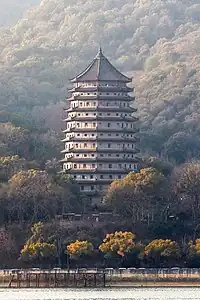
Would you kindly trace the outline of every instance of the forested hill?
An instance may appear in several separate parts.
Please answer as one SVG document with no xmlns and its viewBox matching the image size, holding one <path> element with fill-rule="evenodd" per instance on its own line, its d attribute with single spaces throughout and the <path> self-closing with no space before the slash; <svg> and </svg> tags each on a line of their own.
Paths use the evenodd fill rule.
<svg viewBox="0 0 200 300">
<path fill-rule="evenodd" d="M 34 5 L 38 4 L 41 1 L 39 0 L 0 0 L 0 8 L 1 6 L 0 13 L 0 26 L 8 26 L 12 24 L 13 24 L 20 19 L 24 12 L 28 9 Z"/>
<path fill-rule="evenodd" d="M 122 71 L 133 76 L 136 90 L 136 104 L 139 110 L 142 130 L 141 135 L 141 148 L 143 152 L 155 152 L 166 156 L 170 159 L 180 162 L 200 155 L 200 99 L 199 95 L 200 73 L 200 5 L 199 0 L 111 0 L 42 0 L 40 4 L 29 11 L 24 16 L 16 25 L 9 29 L 1 28 L 0 33 L 0 102 L 3 113 L 2 121 L 6 120 L 5 111 L 11 113 L 10 117 L 12 122 L 30 129 L 34 122 L 50 128 L 58 130 L 59 126 L 59 114 L 62 104 L 58 104 L 67 94 L 68 79 L 81 70 L 93 57 L 96 53 L 100 42 L 106 56 Z"/>
</svg>

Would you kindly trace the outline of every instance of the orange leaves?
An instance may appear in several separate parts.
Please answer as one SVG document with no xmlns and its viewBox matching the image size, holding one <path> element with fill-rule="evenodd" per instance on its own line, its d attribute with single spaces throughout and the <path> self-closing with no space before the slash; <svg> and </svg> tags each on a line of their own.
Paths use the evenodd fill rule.
<svg viewBox="0 0 200 300">
<path fill-rule="evenodd" d="M 135 244 L 133 240 L 135 239 L 135 235 L 133 233 L 129 232 L 124 232 L 120 231 L 120 232 L 111 233 L 106 235 L 106 237 L 103 241 L 103 243 L 99 246 L 99 250 L 104 253 L 109 254 L 118 254 L 119 256 L 123 256 L 135 248 Z"/>
<path fill-rule="evenodd" d="M 67 247 L 66 253 L 70 255 L 72 257 L 79 257 L 85 255 L 91 255 L 94 250 L 93 244 L 87 241 L 81 241 L 77 240 L 77 241 L 70 244 Z"/>
</svg>

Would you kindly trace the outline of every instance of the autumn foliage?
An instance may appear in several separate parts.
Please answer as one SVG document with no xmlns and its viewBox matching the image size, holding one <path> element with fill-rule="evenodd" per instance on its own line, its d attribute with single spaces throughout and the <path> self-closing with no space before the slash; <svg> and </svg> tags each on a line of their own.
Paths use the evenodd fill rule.
<svg viewBox="0 0 200 300">
<path fill-rule="evenodd" d="M 50 244 L 45 242 L 41 243 L 39 242 L 35 242 L 37 243 L 32 243 L 25 245 L 23 249 L 21 251 L 21 257 L 24 261 L 28 261 L 32 260 L 39 261 L 46 259 L 53 258 L 55 255 L 56 251 L 56 247 L 54 244 Z"/>
<path fill-rule="evenodd" d="M 145 247 L 144 252 L 144 253 L 150 260 L 152 259 L 154 263 L 155 264 L 159 266 L 159 265 L 162 260 L 165 261 L 172 261 L 178 259 L 180 256 L 180 249 L 177 243 L 178 242 L 173 241 L 169 239 L 164 240 L 162 239 L 157 239 L 152 241 Z"/>
<path fill-rule="evenodd" d="M 55 244 L 51 243 L 45 241 L 45 239 L 43 235 L 43 230 L 44 226 L 42 222 L 37 222 L 39 223 L 34 224 L 31 230 L 32 235 L 31 236 L 27 241 L 24 246 L 20 253 L 20 259 L 25 262 L 34 262 L 39 263 L 37 262 L 51 261 L 54 257 L 55 259 L 56 252 L 56 248 Z"/>
<path fill-rule="evenodd" d="M 114 211 L 120 214 L 121 217 L 131 219 L 133 223 L 142 219 L 149 221 L 149 215 L 153 218 L 157 216 L 160 217 L 160 210 L 163 210 L 163 207 L 167 205 L 167 193 L 169 193 L 167 180 L 163 174 L 156 169 L 152 167 L 141 169 L 139 173 L 131 172 L 125 177 L 121 180 L 116 180 L 112 182 L 110 186 L 107 194 L 105 200 L 105 204 L 113 208 Z"/>
<path fill-rule="evenodd" d="M 68 245 L 67 248 L 66 253 L 70 255 L 72 259 L 73 258 L 79 258 L 83 256 L 87 256 L 91 255 L 94 250 L 93 244 L 87 241 L 80 241 L 78 240 Z"/>
<path fill-rule="evenodd" d="M 118 255 L 123 257 L 126 254 L 132 251 L 135 247 L 135 241 L 134 243 L 135 236 L 133 233 L 129 232 L 120 232 L 111 233 L 106 235 L 106 237 L 103 241 L 103 243 L 99 246 L 99 250 L 104 253 L 111 256 L 114 255 Z"/>
</svg>

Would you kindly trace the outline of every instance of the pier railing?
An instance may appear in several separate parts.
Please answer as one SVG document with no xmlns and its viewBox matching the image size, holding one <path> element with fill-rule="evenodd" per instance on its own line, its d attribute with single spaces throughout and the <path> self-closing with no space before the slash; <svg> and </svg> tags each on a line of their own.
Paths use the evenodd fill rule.
<svg viewBox="0 0 200 300">
<path fill-rule="evenodd" d="M 143 283 L 148 282 L 196 282 L 200 284 L 200 268 L 165 268 L 161 269 L 145 268 L 130 268 L 126 269 L 124 268 L 114 269 L 110 268 L 102 269 L 88 269 L 84 268 L 71 270 L 65 270 L 57 268 L 52 270 L 31 269 L 21 270 L 23 269 L 0 270 L 0 287 L 21 288 L 40 288 L 44 287 L 48 288 L 63 287 L 105 287 L 117 283 L 130 282 L 134 283 L 141 282 Z"/>
<path fill-rule="evenodd" d="M 0 287 L 17 288 L 51 288 L 84 287 L 105 287 L 105 273 L 101 272 L 73 272 L 65 270 L 12 270 L 6 275 L 0 276 L 1 280 L 0 283 Z"/>
</svg>

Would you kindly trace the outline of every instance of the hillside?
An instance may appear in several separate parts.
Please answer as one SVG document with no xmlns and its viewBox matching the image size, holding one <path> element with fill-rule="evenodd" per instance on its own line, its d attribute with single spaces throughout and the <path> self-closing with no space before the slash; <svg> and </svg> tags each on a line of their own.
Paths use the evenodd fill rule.
<svg viewBox="0 0 200 300">
<path fill-rule="evenodd" d="M 199 0 L 104 0 L 100 1 L 96 0 L 43 0 L 39 5 L 31 9 L 16 25 L 9 29 L 0 28 L 0 98 L 1 110 L 11 113 L 11 121 L 27 128 L 32 126 L 49 128 L 59 130 L 60 123 L 59 118 L 63 100 L 67 94 L 68 79 L 81 70 L 95 56 L 100 42 L 106 56 L 122 71 L 133 76 L 136 90 L 136 100 L 141 122 L 141 151 L 162 155 L 178 163 L 193 157 L 199 157 L 200 143 L 199 137 L 200 125 L 199 121 L 200 103 L 199 94 L 200 72 L 200 7 Z"/>
<path fill-rule="evenodd" d="M 0 6 L 4 8 L 0 10 L 0 26 L 8 26 L 15 23 L 16 22 L 22 17 L 23 13 L 24 13 L 34 5 L 38 4 L 40 0 L 0 0 Z"/>
</svg>

